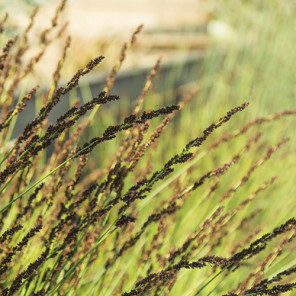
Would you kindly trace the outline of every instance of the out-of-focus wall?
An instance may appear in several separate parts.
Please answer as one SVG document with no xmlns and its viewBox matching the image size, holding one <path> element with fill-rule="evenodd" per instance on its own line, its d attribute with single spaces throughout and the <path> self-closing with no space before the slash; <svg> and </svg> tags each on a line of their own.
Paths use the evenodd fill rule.
<svg viewBox="0 0 296 296">
<path fill-rule="evenodd" d="M 168 28 L 166 27 L 174 28 L 178 26 L 184 26 L 205 22 L 206 15 L 201 1 L 199 0 L 110 0 L 73 0 L 69 2 L 68 15 L 70 22 L 70 29 L 71 33 L 79 34 L 82 37 L 87 38 L 97 36 L 103 36 L 111 34 L 125 34 L 143 22 L 146 29 Z"/>
<path fill-rule="evenodd" d="M 206 43 L 204 36 L 193 35 L 189 36 L 177 31 L 183 28 L 197 27 L 206 23 L 209 15 L 206 11 L 204 0 L 68 0 L 65 9 L 61 15 L 57 26 L 61 26 L 68 21 L 68 26 L 64 36 L 71 35 L 72 43 L 68 55 L 70 59 L 66 60 L 64 76 L 68 76 L 74 72 L 92 58 L 101 54 L 107 56 L 100 69 L 110 69 L 116 60 L 123 42 L 128 40 L 131 34 L 141 23 L 145 26 L 139 37 L 138 50 L 128 57 L 122 67 L 129 67 L 142 62 L 148 66 L 152 66 L 157 55 L 167 56 L 167 52 L 162 51 L 166 46 L 175 49 L 179 47 L 183 48 L 192 44 L 196 47 L 204 47 Z M 34 6 L 27 3 L 40 3 L 40 8 L 30 37 L 37 40 L 40 33 L 44 28 L 48 27 L 60 0 L 12 0 L 5 2 L 4 8 L 10 15 L 10 24 L 14 27 L 25 28 L 29 21 L 29 16 Z M 42 79 L 47 77 L 54 69 L 64 44 L 64 39 L 55 41 L 42 59 L 42 66 L 36 66 L 38 78 Z M 151 54 L 150 48 L 163 48 L 156 53 L 155 49 Z M 176 31 L 175 35 L 167 33 L 167 31 Z M 164 31 L 163 35 L 158 33 Z"/>
</svg>

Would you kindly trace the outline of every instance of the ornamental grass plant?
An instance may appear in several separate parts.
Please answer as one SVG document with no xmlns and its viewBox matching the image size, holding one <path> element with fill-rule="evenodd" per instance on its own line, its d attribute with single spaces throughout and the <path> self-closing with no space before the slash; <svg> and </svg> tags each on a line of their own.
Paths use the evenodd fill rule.
<svg viewBox="0 0 296 296">
<path fill-rule="evenodd" d="M 51 78 L 51 84 L 45 91 L 37 86 L 27 89 L 26 84 L 51 42 L 66 32 L 58 28 L 59 16 L 65 5 L 63 0 L 53 18 L 50 27 L 39 35 L 40 51 L 26 64 L 23 57 L 30 46 L 28 34 L 32 27 L 37 10 L 33 11 L 30 21 L 22 35 L 6 40 L 0 56 L 0 101 L 1 109 L 0 132 L 1 141 L 0 198 L 0 295 L 125 295 L 275 295 L 295 293 L 296 264 L 295 237 L 296 233 L 294 181 L 295 149 L 290 140 L 296 109 L 284 109 L 265 115 L 251 116 L 261 111 L 254 101 L 245 102 L 239 98 L 243 90 L 237 91 L 236 102 L 230 97 L 225 104 L 226 91 L 220 103 L 218 89 L 223 90 L 222 76 L 212 81 L 213 86 L 209 89 L 208 82 L 212 69 L 221 64 L 221 60 L 207 58 L 203 66 L 204 76 L 199 86 L 190 84 L 183 88 L 183 96 L 177 103 L 172 92 L 165 95 L 154 93 L 151 89 L 162 61 L 156 60 L 135 103 L 129 102 L 130 114 L 121 114 L 120 122 L 112 116 L 112 105 L 120 103 L 120 94 L 111 94 L 116 76 L 130 47 L 134 44 L 143 26 L 138 27 L 122 48 L 118 60 L 107 78 L 105 88 L 93 97 L 74 98 L 68 110 L 52 122 L 48 119 L 66 95 L 73 93 L 82 76 L 86 76 L 103 62 L 103 56 L 96 57 L 76 72 L 68 82 L 61 82 L 61 70 L 71 43 L 70 37 L 66 38 L 64 51 Z M 36 100 L 36 115 L 14 138 L 16 122 L 30 100 Z M 230 65 L 234 60 L 232 51 L 222 62 Z M 1 20 L 0 31 L 3 35 L 7 16 Z M 211 105 L 204 97 L 212 98 L 214 93 L 216 102 Z M 234 78 L 234 89 L 238 88 L 239 80 Z M 251 53 L 245 48 L 245 56 Z M 255 97 L 259 94 L 254 86 Z"/>
</svg>

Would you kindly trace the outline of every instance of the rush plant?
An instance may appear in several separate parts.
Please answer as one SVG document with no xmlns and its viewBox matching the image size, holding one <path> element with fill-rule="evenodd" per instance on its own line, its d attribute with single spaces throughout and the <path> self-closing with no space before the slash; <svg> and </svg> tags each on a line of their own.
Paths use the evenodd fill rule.
<svg viewBox="0 0 296 296">
<path fill-rule="evenodd" d="M 104 61 L 102 55 L 95 58 L 78 70 L 68 82 L 60 83 L 61 70 L 71 41 L 70 37 L 66 38 L 64 51 L 52 76 L 52 82 L 47 91 L 35 86 L 28 90 L 25 83 L 32 77 L 34 67 L 39 61 L 52 41 L 65 33 L 56 29 L 60 14 L 66 3 L 62 1 L 48 29 L 44 30 L 39 37 L 40 50 L 27 64 L 23 58 L 30 45 L 28 38 L 37 10 L 32 13 L 30 22 L 22 35 L 6 40 L 0 56 L 0 105 L 1 109 L 0 132 L 1 141 L 0 194 L 0 283 L 1 295 L 185 295 L 278 295 L 295 289 L 296 256 L 295 247 L 296 223 L 293 211 L 287 212 L 283 200 L 291 207 L 295 193 L 286 191 L 281 175 L 294 160 L 293 151 L 282 128 L 284 123 L 296 114 L 296 109 L 285 110 L 265 116 L 246 120 L 240 115 L 253 105 L 243 101 L 227 111 L 223 105 L 213 114 L 206 108 L 202 110 L 202 120 L 193 115 L 196 109 L 187 107 L 197 105 L 200 87 L 191 88 L 178 103 L 173 96 L 169 105 L 154 107 L 153 97 L 162 95 L 149 93 L 160 65 L 160 60 L 156 61 L 135 104 L 130 102 L 132 112 L 117 122 L 112 120 L 112 105 L 118 103 L 120 95 L 111 94 L 116 75 L 130 47 L 134 44 L 143 26 L 138 27 L 121 50 L 119 58 L 106 80 L 106 86 L 95 96 L 72 100 L 70 108 L 51 123 L 49 115 L 54 113 L 60 101 L 77 87 L 82 76 L 86 75 Z M 33 120 L 14 137 L 16 121 L 30 100 L 35 100 L 38 109 Z M 5 32 L 6 15 L 1 22 L 0 33 Z M 216 118 L 213 122 L 204 119 L 210 114 Z M 271 137 L 272 131 L 282 131 Z"/>
</svg>

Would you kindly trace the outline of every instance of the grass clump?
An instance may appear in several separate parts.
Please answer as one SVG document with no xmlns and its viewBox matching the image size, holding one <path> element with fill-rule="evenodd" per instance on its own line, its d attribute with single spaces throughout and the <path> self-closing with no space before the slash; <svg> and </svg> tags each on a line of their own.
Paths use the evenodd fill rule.
<svg viewBox="0 0 296 296">
<path fill-rule="evenodd" d="M 280 130 L 285 117 L 296 115 L 296 110 L 285 110 L 263 117 L 257 117 L 239 124 L 240 112 L 249 107 L 246 101 L 228 110 L 224 107 L 215 112 L 216 120 L 212 123 L 199 121 L 195 137 L 189 140 L 185 134 L 191 112 L 187 107 L 195 100 L 200 88 L 193 89 L 177 103 L 155 108 L 150 100 L 147 104 L 153 80 L 160 65 L 160 60 L 156 61 L 130 114 L 111 125 L 110 112 L 104 105 L 115 104 L 121 98 L 111 93 L 117 73 L 129 48 L 133 45 L 141 27 L 137 28 L 129 42 L 123 45 L 119 58 L 107 79 L 106 87 L 94 97 L 74 100 L 69 108 L 52 123 L 49 118 L 63 97 L 75 89 L 81 77 L 88 74 L 104 60 L 102 56 L 93 59 L 84 67 L 78 70 L 64 86 L 59 87 L 60 73 L 71 38 L 66 39 L 64 51 L 53 75 L 51 86 L 44 92 L 37 86 L 27 90 L 23 82 L 29 79 L 35 65 L 39 62 L 54 34 L 60 11 L 64 9 L 65 1 L 61 1 L 50 27 L 40 34 L 40 52 L 25 65 L 22 58 L 29 45 L 27 35 L 34 21 L 35 10 L 23 35 L 7 40 L 0 57 L 1 120 L 0 221 L 0 283 L 1 295 L 263 295 L 278 295 L 295 289 L 295 241 L 296 221 L 293 215 L 282 215 L 284 210 L 277 198 L 286 192 L 281 178 L 282 166 L 293 157 L 285 133 L 277 139 L 268 136 L 268 126 Z M 27 103 L 35 98 L 38 109 L 34 119 L 14 138 L 16 120 L 25 109 Z M 21 85 L 22 89 L 17 104 L 14 99 Z M 1 24 L 1 32 L 5 25 L 5 17 Z M 63 36 L 60 29 L 56 36 Z M 190 123 L 192 130 L 196 124 Z"/>
</svg>

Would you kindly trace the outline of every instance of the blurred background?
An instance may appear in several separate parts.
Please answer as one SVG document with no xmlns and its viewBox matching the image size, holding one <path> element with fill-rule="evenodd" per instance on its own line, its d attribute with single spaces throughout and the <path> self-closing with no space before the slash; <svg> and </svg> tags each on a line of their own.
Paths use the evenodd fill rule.
<svg viewBox="0 0 296 296">
<path fill-rule="evenodd" d="M 59 26 L 68 23 L 65 35 L 71 35 L 72 43 L 68 60 L 65 66 L 64 75 L 70 75 L 96 55 L 102 54 L 107 56 L 99 70 L 109 70 L 114 64 L 114 59 L 117 59 L 123 42 L 128 41 L 132 33 L 139 25 L 143 24 L 144 28 L 132 53 L 126 57 L 126 61 L 123 65 L 123 70 L 135 67 L 149 67 L 153 65 L 156 59 L 161 55 L 165 62 L 176 58 L 176 54 L 188 49 L 193 50 L 202 50 L 208 45 L 208 39 L 206 25 L 211 17 L 209 12 L 202 1 L 188 0 L 181 1 L 177 0 L 167 1 L 129 0 L 125 1 L 115 0 L 104 0 L 100 1 L 92 0 L 68 0 L 66 9 L 60 17 Z M 31 13 L 34 6 L 38 5 L 40 10 L 36 18 L 37 25 L 32 32 L 36 36 L 49 25 L 51 20 L 60 1 L 50 1 L 46 0 L 34 1 L 16 0 L 18 1 L 2 1 L 1 10 L 13 15 L 9 22 L 12 31 L 23 29 L 27 24 Z M 40 80 L 48 78 L 48 71 L 53 72 L 57 55 L 64 45 L 64 40 L 54 43 L 42 62 L 42 67 L 35 68 Z"/>
<path fill-rule="evenodd" d="M 163 94 L 163 100 L 158 98 L 158 103 L 175 101 L 193 86 L 200 86 L 198 97 L 192 104 L 198 104 L 195 116 L 208 121 L 213 120 L 221 108 L 230 108 L 247 100 L 252 103 L 241 119 L 265 115 L 280 110 L 294 108 L 296 91 L 294 69 L 296 57 L 295 11 L 296 5 L 293 0 L 247 1 L 230 0 L 226 2 L 217 0 L 128 0 L 124 1 L 116 0 L 69 0 L 58 20 L 56 31 L 68 24 L 61 38 L 54 40 L 34 70 L 34 75 L 30 77 L 29 84 L 41 83 L 46 88 L 50 84 L 51 76 L 62 53 L 66 37 L 70 34 L 72 41 L 62 72 L 62 81 L 69 79 L 78 68 L 84 66 L 90 59 L 100 55 L 106 56 L 102 64 L 81 83 L 82 87 L 75 96 L 95 95 L 105 85 L 106 77 L 119 58 L 122 44 L 130 39 L 131 34 L 141 24 L 145 25 L 143 31 L 137 36 L 137 40 L 133 47 L 128 50 L 112 91 L 124 98 L 127 106 L 139 95 L 147 75 L 158 58 L 162 57 L 161 69 L 154 82 L 155 91 Z M 29 36 L 31 46 L 25 57 L 29 60 L 39 48 L 38 39 L 41 32 L 50 25 L 51 20 L 60 1 L 39 0 L 2 0 L 0 5 L 2 18 L 6 11 L 10 15 L 5 36 L 1 36 L 1 45 L 5 43 L 7 39 L 24 30 L 36 5 L 40 7 L 32 30 Z M 204 109 L 209 108 L 211 112 L 199 114 L 202 105 Z M 193 115 L 188 114 L 188 123 Z"/>
</svg>

